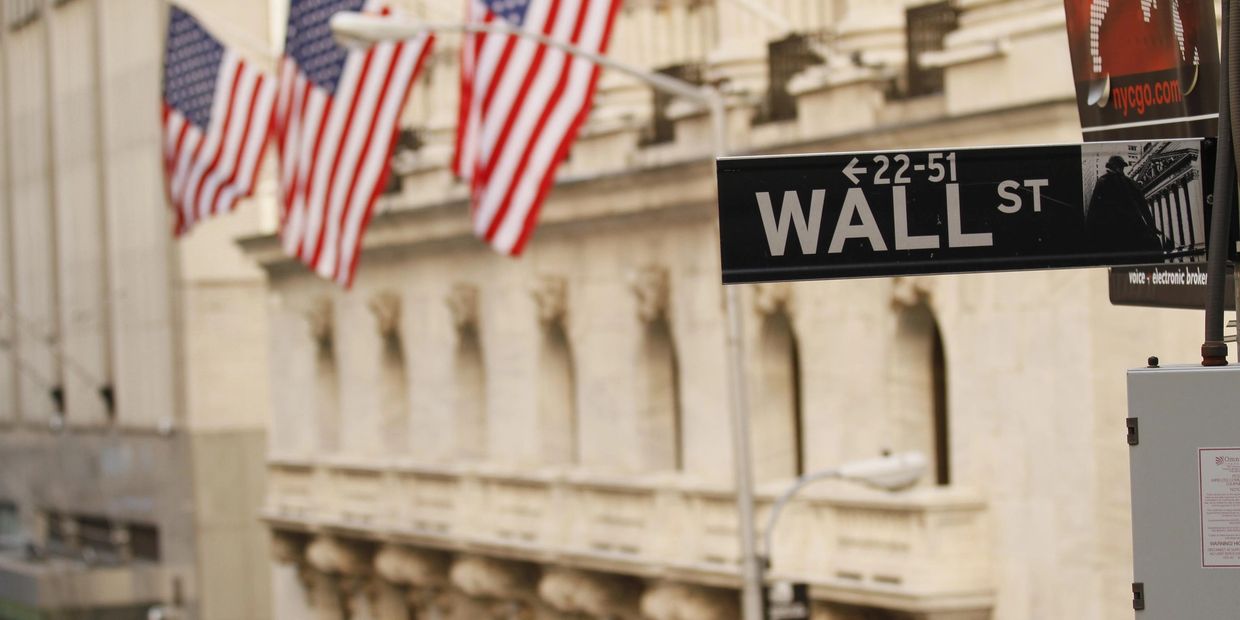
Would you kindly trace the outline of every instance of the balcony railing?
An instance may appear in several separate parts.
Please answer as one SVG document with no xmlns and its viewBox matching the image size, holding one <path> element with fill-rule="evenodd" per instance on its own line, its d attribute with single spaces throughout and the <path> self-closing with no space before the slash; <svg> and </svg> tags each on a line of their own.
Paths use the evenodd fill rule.
<svg viewBox="0 0 1240 620">
<path fill-rule="evenodd" d="M 528 554 L 533 561 L 550 557 L 639 573 L 669 569 L 708 575 L 730 584 L 738 570 L 737 523 L 734 500 L 728 489 L 655 478 L 605 478 L 574 473 L 507 472 L 478 467 L 424 467 L 272 461 L 265 517 L 277 528 L 339 531 L 346 535 L 404 539 L 411 543 L 446 548 L 503 548 L 507 554 Z M 892 495 L 846 485 L 827 484 L 790 505 L 775 538 L 773 574 L 830 587 L 899 595 L 904 600 L 958 599 L 962 596 L 988 596 L 990 589 L 985 505 L 976 495 L 962 489 L 928 488 Z M 759 495 L 758 517 L 763 518 L 774 497 Z"/>
</svg>

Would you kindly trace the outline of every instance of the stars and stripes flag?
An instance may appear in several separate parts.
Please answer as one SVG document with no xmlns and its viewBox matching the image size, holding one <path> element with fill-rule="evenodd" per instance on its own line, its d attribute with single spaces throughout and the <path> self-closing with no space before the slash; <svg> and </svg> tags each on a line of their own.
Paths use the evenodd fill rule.
<svg viewBox="0 0 1240 620">
<path fill-rule="evenodd" d="M 238 200 L 251 194 L 265 148 L 275 97 L 275 86 L 272 80 L 210 35 L 194 17 L 177 7 L 170 7 L 163 80 L 163 146 L 166 192 L 174 213 L 176 235 L 185 234 L 197 221 L 212 215 L 231 211 Z"/>
<path fill-rule="evenodd" d="M 466 36 L 462 43 L 460 113 L 458 119 L 454 172 L 470 184 L 474 233 L 500 252 L 513 255 L 520 254 L 534 227 L 541 204 L 554 181 L 554 175 L 588 113 L 600 68 L 589 61 L 527 39 L 496 33 L 480 33 Z M 604 53 L 621 0 L 467 0 L 467 20 L 479 23 L 504 23 L 571 43 L 592 52 Z"/>
<path fill-rule="evenodd" d="M 401 42 L 381 44 L 365 51 L 343 49 L 333 40 L 328 19 L 338 11 L 388 12 L 375 0 L 292 0 L 284 55 L 281 61 L 274 130 L 281 159 L 279 177 L 283 212 L 281 234 L 285 250 L 323 276 L 346 286 L 351 285 L 361 248 L 363 234 L 389 174 L 389 162 L 397 134 L 399 118 L 410 89 L 433 43 L 429 36 Z"/>
</svg>

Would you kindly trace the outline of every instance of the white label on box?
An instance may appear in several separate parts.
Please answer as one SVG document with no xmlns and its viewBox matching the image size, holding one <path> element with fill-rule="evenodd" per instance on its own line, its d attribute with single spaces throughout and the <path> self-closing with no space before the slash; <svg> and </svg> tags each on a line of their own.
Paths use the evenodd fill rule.
<svg viewBox="0 0 1240 620">
<path fill-rule="evenodd" d="M 1199 448 L 1199 491 L 1201 528 L 1202 568 L 1240 568 L 1240 448 Z"/>
</svg>

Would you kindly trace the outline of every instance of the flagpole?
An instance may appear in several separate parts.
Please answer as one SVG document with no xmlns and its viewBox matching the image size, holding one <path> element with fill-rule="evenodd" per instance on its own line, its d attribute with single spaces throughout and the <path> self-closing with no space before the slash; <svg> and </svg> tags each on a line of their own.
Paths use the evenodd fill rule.
<svg viewBox="0 0 1240 620">
<path fill-rule="evenodd" d="M 331 18 L 331 25 L 337 39 L 346 45 L 367 46 L 383 41 L 402 40 L 433 32 L 506 34 L 532 40 L 642 81 L 659 90 L 694 101 L 705 106 L 710 116 L 713 150 L 716 158 L 727 155 L 726 107 L 722 95 L 712 86 L 694 84 L 619 61 L 568 42 L 497 21 L 488 23 L 416 23 L 394 18 L 342 11 Z M 743 318 L 737 285 L 725 285 L 726 332 L 731 396 L 730 407 L 737 508 L 738 512 L 742 586 L 742 619 L 758 620 L 762 618 L 761 602 L 762 570 L 756 550 L 753 488 L 749 439 L 749 394 L 744 362 Z"/>
</svg>

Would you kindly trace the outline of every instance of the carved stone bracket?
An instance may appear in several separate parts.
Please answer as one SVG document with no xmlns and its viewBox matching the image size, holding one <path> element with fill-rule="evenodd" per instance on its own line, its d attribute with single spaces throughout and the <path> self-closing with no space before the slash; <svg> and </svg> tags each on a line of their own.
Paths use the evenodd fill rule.
<svg viewBox="0 0 1240 620">
<path fill-rule="evenodd" d="M 921 278 L 905 277 L 897 277 L 892 279 L 892 307 L 903 308 L 916 306 L 925 302 L 930 298 L 930 291 L 926 280 Z"/>
<path fill-rule="evenodd" d="M 454 323 L 458 330 L 477 324 L 478 319 L 478 292 L 476 286 L 465 284 L 458 284 L 453 286 L 446 300 L 452 315 Z"/>
<path fill-rule="evenodd" d="M 629 617 L 637 615 L 637 602 L 641 589 L 640 582 L 614 575 L 607 575 L 567 569 L 553 569 L 545 572 L 538 585 L 538 594 L 548 605 L 565 614 L 580 614 L 592 617 Z"/>
<path fill-rule="evenodd" d="M 453 563 L 450 572 L 451 583 L 471 597 L 499 599 L 527 599 L 533 596 L 536 577 L 534 569 L 518 563 L 476 556 L 462 556 Z"/>
<path fill-rule="evenodd" d="M 734 591 L 677 583 L 661 583 L 647 589 L 641 599 L 641 611 L 643 616 L 655 620 L 708 620 L 716 618 L 737 617 L 739 612 L 736 595 Z"/>
<path fill-rule="evenodd" d="M 311 336 L 319 346 L 330 346 L 331 342 L 333 325 L 333 306 L 330 297 L 322 297 L 311 303 L 304 312 Z"/>
<path fill-rule="evenodd" d="M 439 552 L 413 549 L 396 545 L 384 545 L 374 557 L 374 566 L 376 574 L 385 580 L 396 585 L 420 587 L 436 587 L 448 585 L 449 558 L 446 554 Z"/>
<path fill-rule="evenodd" d="M 377 329 L 380 336 L 386 339 L 399 337 L 400 310 L 401 306 L 399 294 L 389 291 L 384 291 L 374 295 L 368 303 L 368 307 L 375 316 Z"/>
<path fill-rule="evenodd" d="M 788 312 L 791 307 L 792 288 L 787 282 L 776 282 L 774 283 L 761 283 L 751 286 L 754 293 L 753 301 L 755 309 L 759 314 L 765 315 L 774 314 L 781 311 Z"/>
<path fill-rule="evenodd" d="M 372 565 L 369 550 L 366 545 L 329 536 L 318 536 L 306 549 L 306 557 L 308 565 L 318 572 L 328 577 L 335 589 L 335 594 L 341 608 L 348 611 L 350 617 L 355 612 L 352 608 L 357 594 L 361 593 L 372 597 L 376 594 L 371 587 Z"/>
<path fill-rule="evenodd" d="M 670 288 L 668 272 L 664 267 L 650 266 L 638 270 L 630 275 L 629 282 L 632 291 L 636 297 L 638 314 L 642 321 L 650 322 L 667 316 L 670 297 Z"/>
<path fill-rule="evenodd" d="M 563 320 L 567 313 L 567 286 L 564 278 L 556 276 L 542 276 L 530 293 L 537 305 L 539 319 L 545 324 L 551 324 Z"/>
<path fill-rule="evenodd" d="M 329 574 L 354 575 L 364 575 L 369 574 L 371 565 L 365 549 L 359 544 L 328 536 L 319 536 L 314 539 L 306 549 L 306 556 L 308 563 L 318 571 Z"/>
</svg>

